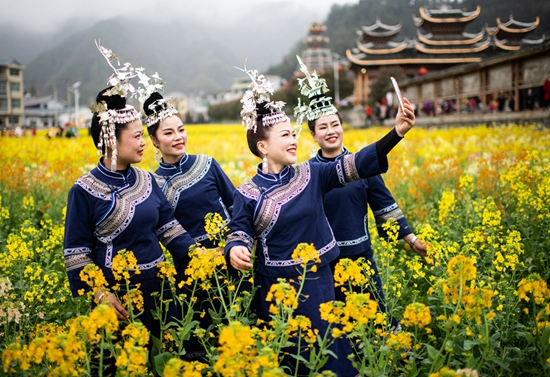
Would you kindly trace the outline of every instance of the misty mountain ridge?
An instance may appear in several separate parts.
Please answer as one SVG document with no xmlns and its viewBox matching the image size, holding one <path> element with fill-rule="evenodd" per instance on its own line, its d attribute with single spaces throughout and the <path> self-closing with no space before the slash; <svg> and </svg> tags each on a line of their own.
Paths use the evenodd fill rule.
<svg viewBox="0 0 550 377">
<path fill-rule="evenodd" d="M 176 91 L 190 94 L 228 90 L 234 79 L 245 75 L 234 67 L 243 67 L 245 59 L 248 58 L 247 68 L 263 70 L 281 60 L 292 44 L 305 36 L 309 20 L 301 20 L 303 26 L 280 28 L 287 31 L 274 33 L 265 27 L 260 27 L 262 21 L 251 16 L 247 26 L 235 19 L 232 26 L 206 25 L 189 17 L 181 21 L 163 22 L 156 21 L 140 22 L 120 17 L 113 19 L 100 21 L 85 30 L 69 33 L 50 48 L 45 48 L 27 64 L 24 72 L 25 90 L 45 95 L 52 94 L 54 86 L 58 88 L 58 97 L 67 98 L 66 87 L 80 80 L 81 103 L 92 103 L 97 93 L 106 86 L 106 80 L 113 72 L 95 46 L 94 39 L 119 56 L 121 64 L 129 62 L 135 67 L 144 67 L 149 75 L 155 72 L 166 82 L 165 93 Z M 2 59 L 15 59 L 24 64 L 25 58 L 31 55 L 29 51 L 49 44 L 49 36 L 38 37 L 35 43 L 28 43 L 32 34 L 23 32 L 18 35 L 12 32 L 12 41 L 19 41 L 21 58 L 5 56 L 6 48 L 1 54 Z M 301 15 L 297 14 L 295 18 L 288 21 L 296 25 Z"/>
</svg>

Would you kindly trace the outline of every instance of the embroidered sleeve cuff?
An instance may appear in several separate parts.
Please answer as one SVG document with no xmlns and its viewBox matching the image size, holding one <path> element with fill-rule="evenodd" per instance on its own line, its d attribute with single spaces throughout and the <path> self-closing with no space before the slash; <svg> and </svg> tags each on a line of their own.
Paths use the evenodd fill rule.
<svg viewBox="0 0 550 377">
<path fill-rule="evenodd" d="M 250 250 L 252 250 L 254 243 L 254 239 L 244 232 L 240 231 L 235 232 L 230 234 L 226 241 L 226 246 L 224 252 L 225 254 L 231 247 L 239 245 L 247 247 Z"/>
<path fill-rule="evenodd" d="M 64 260 L 66 269 L 68 272 L 71 271 L 82 268 L 89 264 L 93 264 L 93 262 L 88 253 L 85 254 L 81 254 L 65 255 Z"/>
<path fill-rule="evenodd" d="M 157 230 L 158 240 L 166 247 L 177 237 L 186 233 L 185 229 L 175 220 L 163 226 Z"/>
</svg>

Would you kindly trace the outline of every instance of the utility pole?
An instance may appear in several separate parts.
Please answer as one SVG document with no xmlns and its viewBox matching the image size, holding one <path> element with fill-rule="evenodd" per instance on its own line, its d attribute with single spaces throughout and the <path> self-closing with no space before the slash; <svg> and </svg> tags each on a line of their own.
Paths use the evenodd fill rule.
<svg viewBox="0 0 550 377">
<path fill-rule="evenodd" d="M 58 121 L 57 102 L 57 86 L 54 84 L 54 105 L 54 125 L 52 126 L 57 127 L 58 125 Z"/>
<path fill-rule="evenodd" d="M 72 85 L 72 91 L 74 92 L 75 100 L 75 125 L 78 129 L 79 125 L 79 98 L 80 94 L 79 93 L 79 89 L 78 89 L 81 83 L 80 80 Z"/>
<path fill-rule="evenodd" d="M 71 93 L 70 86 L 70 80 L 67 80 L 67 86 L 66 84 L 67 92 L 67 108 L 69 120 L 68 118 L 69 125 L 70 123 L 70 114 L 71 100 L 71 96 L 70 91 Z"/>
<path fill-rule="evenodd" d="M 339 105 L 340 101 L 339 84 L 339 74 L 338 65 L 340 56 L 334 52 L 333 57 L 333 66 L 335 94 L 335 105 Z"/>
</svg>

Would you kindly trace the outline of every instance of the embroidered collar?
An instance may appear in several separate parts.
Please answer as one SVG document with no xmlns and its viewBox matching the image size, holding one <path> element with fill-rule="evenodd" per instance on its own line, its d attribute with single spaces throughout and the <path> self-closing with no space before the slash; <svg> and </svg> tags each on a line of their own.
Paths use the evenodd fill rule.
<svg viewBox="0 0 550 377">
<path fill-rule="evenodd" d="M 343 157 L 343 156 L 351 154 L 345 146 L 343 146 L 343 152 L 337 156 L 332 158 L 329 158 L 322 156 L 322 151 L 320 148 L 317 154 L 315 155 L 315 159 L 320 162 L 326 162 L 337 161 Z"/>
<path fill-rule="evenodd" d="M 263 173 L 261 169 L 261 165 L 262 164 L 258 165 L 257 174 L 262 179 L 271 183 L 282 183 L 287 182 L 290 178 L 290 166 L 288 165 L 284 166 L 278 174 L 270 173 Z"/>
<path fill-rule="evenodd" d="M 178 162 L 174 163 L 167 163 L 162 159 L 161 158 L 160 167 L 164 170 L 171 170 L 169 171 L 178 170 L 182 170 L 183 165 L 188 161 L 189 157 L 189 156 L 186 152 L 180 159 Z"/>
<path fill-rule="evenodd" d="M 102 174 L 111 179 L 118 180 L 116 181 L 126 182 L 130 176 L 132 171 L 130 164 L 125 170 L 121 170 L 113 171 L 107 168 L 104 163 L 102 158 L 99 162 L 98 165 L 98 171 Z"/>
</svg>

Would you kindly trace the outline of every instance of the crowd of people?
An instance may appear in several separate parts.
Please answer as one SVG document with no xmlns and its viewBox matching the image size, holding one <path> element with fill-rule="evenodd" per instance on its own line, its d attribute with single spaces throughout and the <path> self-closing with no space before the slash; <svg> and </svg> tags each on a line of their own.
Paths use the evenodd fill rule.
<svg viewBox="0 0 550 377">
<path fill-rule="evenodd" d="M 89 291 L 92 307 L 104 303 L 114 308 L 119 320 L 127 320 L 134 311 L 112 294 L 115 286 L 113 260 L 125 250 L 133 251 L 140 274 L 131 275 L 131 282 L 143 292 L 144 306 L 139 318 L 153 336 L 159 336 L 160 320 L 153 315 L 159 304 L 154 298 L 170 299 L 171 291 L 163 289 L 157 273 L 165 258 L 160 243 L 172 254 L 180 282 L 190 259 L 189 249 L 199 244 L 201 249 L 218 247 L 205 235 L 205 215 L 217 212 L 229 228 L 225 249 L 217 249 L 234 273 L 254 268 L 257 288 L 255 311 L 260 320 L 270 321 L 269 305 L 265 300 L 271 286 L 283 279 L 294 286 L 300 282 L 300 263 L 290 255 L 299 243 L 313 244 L 320 262 L 307 272 L 296 314 L 308 316 L 314 329 L 322 331 L 329 325 L 320 318 L 319 304 L 343 298 L 343 292 L 335 288 L 333 279 L 334 265 L 343 258 L 364 258 L 372 264 L 375 297 L 380 311 L 386 311 L 381 281 L 378 275 L 367 224 L 368 207 L 372 208 L 380 236 L 386 236 L 381 224 L 393 217 L 400 225 L 399 235 L 423 258 L 427 248 L 414 234 L 381 177 L 388 168 L 388 154 L 414 125 L 415 117 L 412 104 L 405 98 L 404 111 L 399 109 L 395 118 L 395 127 L 379 140 L 356 152 L 344 148 L 344 131 L 340 114 L 325 93 L 328 89 L 326 83 L 300 61 L 307 79 L 300 81 L 300 90 L 308 102 L 295 108 L 296 124 L 294 128 L 284 110 L 285 102 L 271 100 L 272 84 L 256 71 L 244 69 L 251 79 L 251 88 L 243 95 L 241 115 L 250 152 L 260 159 L 256 174 L 247 182 L 236 189 L 213 156 L 187 154 L 188 135 L 179 113 L 160 93 L 162 86 L 148 86 L 144 92 L 143 119 L 152 143 L 159 156 L 159 167 L 152 173 L 134 166 L 141 162 L 146 145 L 141 113 L 126 102 L 130 91 L 132 74 L 111 65 L 115 72 L 109 79 L 110 86 L 98 92 L 90 130 L 93 142 L 100 154 L 97 166 L 77 180 L 68 195 L 64 241 L 64 259 L 71 290 L 75 297 Z M 342 376 L 356 376 L 357 372 L 347 357 L 352 351 L 348 341 L 340 339 L 333 343 L 329 360 L 323 368 Z M 298 164 L 296 154 L 298 146 L 297 138 L 304 120 L 308 123 L 311 136 L 320 145 L 316 157 Z M 102 270 L 107 286 L 93 289 L 83 279 L 82 271 L 91 267 Z M 185 358 L 195 360 L 205 356 L 205 351 L 193 337 L 186 343 Z M 208 315 L 195 319 L 206 328 L 210 321 Z M 199 291 L 197 297 L 202 311 L 208 305 Z M 98 45 L 102 54 L 109 62 L 112 52 Z M 296 365 L 288 357 L 281 362 L 292 370 Z M 169 315 L 178 318 L 178 307 L 170 307 Z M 399 331 L 398 319 L 391 319 L 394 330 Z"/>
<path fill-rule="evenodd" d="M 513 92 L 501 90 L 489 96 L 488 97 L 485 109 L 480 96 L 472 96 L 462 99 L 459 104 L 455 99 L 446 99 L 426 100 L 421 103 L 417 111 L 417 104 L 412 105 L 415 116 L 423 115 L 428 116 L 433 116 L 457 113 L 459 109 L 461 113 L 487 112 L 494 113 L 510 111 L 516 111 L 540 109 L 550 109 L 550 71 L 542 86 L 538 87 L 522 89 L 519 92 L 519 103 L 516 103 L 516 98 Z M 383 124 L 385 120 L 392 119 L 397 114 L 397 107 L 393 102 L 393 96 L 392 92 L 387 92 L 385 96 L 376 101 L 373 108 L 370 104 L 365 105 L 365 126 L 372 126 L 376 120 L 379 124 Z"/>
<path fill-rule="evenodd" d="M 70 138 L 79 136 L 79 131 L 75 124 L 67 122 L 64 127 L 58 126 L 53 126 L 49 128 L 46 134 L 47 138 L 65 137 Z M 0 136 L 24 137 L 28 135 L 33 136 L 37 136 L 37 127 L 34 126 L 30 127 L 23 127 L 19 125 L 12 127 L 4 127 L 0 126 Z"/>
</svg>

